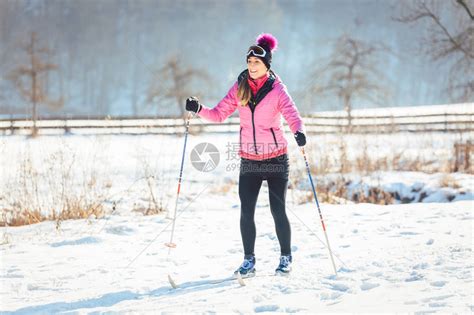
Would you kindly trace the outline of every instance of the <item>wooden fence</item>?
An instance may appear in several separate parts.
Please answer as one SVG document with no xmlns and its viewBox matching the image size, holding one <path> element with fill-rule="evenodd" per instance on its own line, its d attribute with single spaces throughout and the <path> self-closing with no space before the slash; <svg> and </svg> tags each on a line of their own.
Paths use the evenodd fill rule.
<svg viewBox="0 0 474 315">
<path fill-rule="evenodd" d="M 356 115 L 352 116 L 350 129 L 347 117 L 339 112 L 321 115 L 316 114 L 303 116 L 307 133 L 337 133 L 350 131 L 354 133 L 384 133 L 407 132 L 474 132 L 474 110 L 464 113 L 440 113 L 405 115 Z M 56 117 L 40 118 L 35 122 L 40 134 L 59 134 L 63 133 L 98 134 L 174 134 L 184 132 L 184 120 L 177 118 L 135 117 L 86 116 L 82 117 L 78 116 L 73 118 L 67 117 Z M 198 117 L 191 122 L 191 132 L 239 132 L 239 117 L 231 117 L 221 124 L 207 122 Z M 0 134 L 6 135 L 21 134 L 30 134 L 33 126 L 32 120 L 23 118 L 0 119 Z"/>
</svg>

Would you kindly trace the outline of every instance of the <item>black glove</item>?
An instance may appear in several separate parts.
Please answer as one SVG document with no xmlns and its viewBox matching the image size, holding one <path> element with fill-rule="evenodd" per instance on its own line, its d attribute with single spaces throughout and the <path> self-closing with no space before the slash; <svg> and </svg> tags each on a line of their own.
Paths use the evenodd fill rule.
<svg viewBox="0 0 474 315">
<path fill-rule="evenodd" d="M 194 97 L 189 97 L 186 101 L 186 109 L 187 111 L 191 111 L 195 113 L 197 113 L 202 109 L 202 105 L 199 102 L 198 98 L 193 96 Z"/>
<path fill-rule="evenodd" d="M 300 146 L 304 146 L 306 143 L 306 138 L 305 134 L 299 131 L 297 131 L 294 135 L 296 141 L 299 147 Z"/>
</svg>

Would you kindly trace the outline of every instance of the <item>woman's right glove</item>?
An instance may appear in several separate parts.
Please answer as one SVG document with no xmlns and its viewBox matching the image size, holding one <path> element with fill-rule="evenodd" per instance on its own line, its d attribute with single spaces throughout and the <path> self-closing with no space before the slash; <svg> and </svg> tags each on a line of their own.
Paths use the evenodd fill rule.
<svg viewBox="0 0 474 315">
<path fill-rule="evenodd" d="M 191 111 L 195 113 L 200 113 L 198 112 L 202 109 L 202 105 L 199 102 L 198 98 L 193 96 L 191 97 L 189 97 L 186 101 L 186 109 L 187 111 Z"/>
<path fill-rule="evenodd" d="M 306 143 L 306 137 L 304 133 L 299 131 L 297 131 L 294 135 L 296 141 L 299 147 L 300 146 L 304 146 Z"/>
</svg>

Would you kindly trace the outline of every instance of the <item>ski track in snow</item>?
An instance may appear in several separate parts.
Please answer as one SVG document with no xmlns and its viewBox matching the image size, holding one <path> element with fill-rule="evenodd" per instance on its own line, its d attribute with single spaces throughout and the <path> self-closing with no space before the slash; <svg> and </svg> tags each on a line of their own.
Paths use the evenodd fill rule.
<svg viewBox="0 0 474 315">
<path fill-rule="evenodd" d="M 338 277 L 333 275 L 327 250 L 321 242 L 323 237 L 314 205 L 288 206 L 293 235 L 294 273 L 290 277 L 272 276 L 278 260 L 279 248 L 268 206 L 258 206 L 256 215 L 257 233 L 256 249 L 257 261 L 257 277 L 246 280 L 247 287 L 240 287 L 236 281 L 215 282 L 228 277 L 241 262 L 242 254 L 238 223 L 239 217 L 238 196 L 234 190 L 227 195 L 205 194 L 178 218 L 175 240 L 178 245 L 168 258 L 168 250 L 163 244 L 169 240 L 169 230 L 153 240 L 170 221 L 163 215 L 143 217 L 114 215 L 87 223 L 81 220 L 64 222 L 59 232 L 51 222 L 8 229 L 12 242 L 1 246 L 2 313 L 34 313 L 128 311 L 191 312 L 282 312 L 289 313 L 323 311 L 397 311 L 420 312 L 443 311 L 468 312 L 472 310 L 472 218 L 468 219 L 471 203 L 464 201 L 447 204 L 380 206 L 363 204 L 347 206 L 322 204 L 332 249 L 343 262 L 336 258 Z M 259 199 L 259 205 L 267 205 L 268 190 L 264 184 Z M 180 287 L 172 290 L 166 278 L 169 271 Z M 312 229 L 320 240 L 308 232 Z M 305 224 L 296 219 L 296 214 Z"/>
</svg>

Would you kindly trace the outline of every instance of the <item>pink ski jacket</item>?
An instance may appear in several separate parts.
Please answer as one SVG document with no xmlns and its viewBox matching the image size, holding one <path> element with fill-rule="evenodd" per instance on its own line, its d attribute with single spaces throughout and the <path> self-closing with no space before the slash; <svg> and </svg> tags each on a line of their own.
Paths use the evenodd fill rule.
<svg viewBox="0 0 474 315">
<path fill-rule="evenodd" d="M 239 78 L 230 89 L 225 97 L 213 109 L 203 106 L 198 115 L 206 120 L 214 122 L 224 122 L 237 108 L 240 119 L 239 154 L 241 157 L 254 160 L 262 160 L 272 158 L 287 153 L 287 147 L 288 143 L 284 135 L 282 116 L 288 124 L 292 133 L 299 131 L 304 132 L 304 127 L 302 119 L 291 97 L 288 93 L 286 87 L 278 76 L 272 70 L 267 81 L 262 88 L 258 91 L 256 96 L 252 98 L 247 106 L 242 106 L 237 96 L 238 85 L 241 79 L 247 79 L 248 73 L 247 69 L 240 74 Z"/>
</svg>

